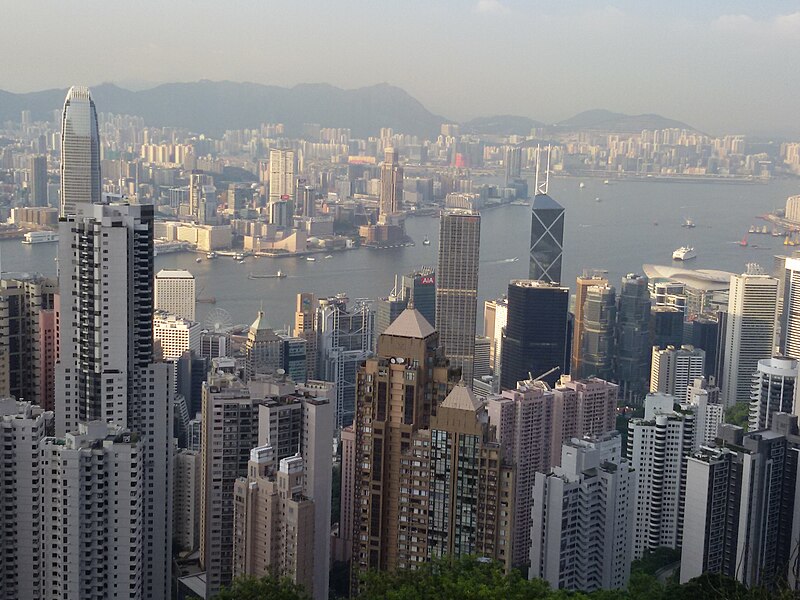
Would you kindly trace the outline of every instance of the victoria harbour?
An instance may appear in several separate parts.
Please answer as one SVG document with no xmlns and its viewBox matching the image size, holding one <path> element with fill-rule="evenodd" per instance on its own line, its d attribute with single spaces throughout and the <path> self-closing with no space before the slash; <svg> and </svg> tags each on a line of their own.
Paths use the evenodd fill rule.
<svg viewBox="0 0 800 600">
<path fill-rule="evenodd" d="M 552 178 L 549 193 L 567 209 L 564 242 L 564 285 L 571 285 L 584 268 L 607 269 L 612 285 L 628 272 L 640 272 L 643 263 L 670 264 L 672 252 L 681 245 L 692 245 L 699 255 L 685 267 L 743 272 L 747 263 L 755 262 L 771 272 L 774 254 L 786 253 L 782 237 L 752 236 L 747 247 L 736 245 L 752 225 L 763 225 L 758 216 L 783 206 L 787 197 L 800 191 L 800 184 L 790 178 L 751 184 L 612 181 L 605 185 L 601 179 Z M 230 313 L 233 324 L 248 324 L 263 304 L 269 324 L 277 329 L 293 324 L 296 294 L 304 290 L 322 297 L 346 292 L 350 298 L 372 299 L 389 294 L 394 284 L 394 276 L 421 266 L 435 266 L 438 248 L 438 218 L 420 217 L 407 219 L 407 234 L 416 241 L 415 246 L 381 249 L 362 249 L 340 252 L 310 262 L 302 258 L 248 258 L 240 264 L 224 256 L 211 261 L 194 253 L 174 253 L 155 257 L 156 269 L 187 269 L 197 277 L 198 298 L 215 300 L 197 304 L 197 318 L 202 323 L 209 311 L 219 308 Z M 528 277 L 528 254 L 530 230 L 530 208 L 518 205 L 508 205 L 482 212 L 479 302 L 505 294 L 509 279 Z M 3 272 L 34 271 L 55 275 L 56 244 L 21 245 L 17 239 L 0 242 Z M 281 269 L 287 278 L 248 279 L 249 273 L 274 273 Z M 696 228 L 681 227 L 686 218 L 694 221 Z M 433 242 L 428 247 L 421 243 L 426 235 Z"/>
</svg>

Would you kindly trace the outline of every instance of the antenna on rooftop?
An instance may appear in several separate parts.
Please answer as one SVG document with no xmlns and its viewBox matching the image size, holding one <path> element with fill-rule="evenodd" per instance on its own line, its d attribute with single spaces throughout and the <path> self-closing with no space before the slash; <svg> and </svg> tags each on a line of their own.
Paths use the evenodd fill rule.
<svg viewBox="0 0 800 600">
<path fill-rule="evenodd" d="M 544 181 L 540 181 L 540 173 L 542 149 L 540 145 L 537 145 L 535 179 L 535 195 L 543 195 L 548 193 L 549 185 L 550 164 L 551 152 L 551 145 L 547 145 L 547 155 L 546 166 L 544 174 Z"/>
</svg>

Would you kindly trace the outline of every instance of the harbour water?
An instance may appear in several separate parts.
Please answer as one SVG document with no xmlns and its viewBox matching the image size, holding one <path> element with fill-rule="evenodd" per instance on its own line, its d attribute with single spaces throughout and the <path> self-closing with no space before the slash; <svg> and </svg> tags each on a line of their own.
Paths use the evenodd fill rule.
<svg viewBox="0 0 800 600">
<path fill-rule="evenodd" d="M 698 257 L 683 265 L 692 268 L 709 268 L 742 272 L 747 262 L 756 262 L 771 271 L 774 255 L 792 250 L 783 245 L 783 237 L 750 234 L 749 242 L 759 247 L 736 245 L 752 225 L 765 224 L 757 216 L 784 206 L 787 196 L 800 193 L 800 180 L 782 179 L 763 184 L 739 185 L 716 183 L 693 183 L 613 181 L 607 186 L 600 179 L 551 178 L 549 194 L 566 208 L 563 279 L 571 285 L 584 268 L 606 269 L 615 286 L 626 272 L 641 272 L 642 263 L 671 264 L 672 251 L 684 244 L 695 247 Z M 293 323 L 296 293 L 306 291 L 325 296 L 345 291 L 351 299 L 384 296 L 392 289 L 395 272 L 401 274 L 421 265 L 435 265 L 438 248 L 438 218 L 423 217 L 407 219 L 407 231 L 417 244 L 412 247 L 378 250 L 364 249 L 335 253 L 328 260 L 319 254 L 313 263 L 302 258 L 247 258 L 242 265 L 225 256 L 209 261 L 202 254 L 180 253 L 157 256 L 155 268 L 185 268 L 195 274 L 200 298 L 215 298 L 215 304 L 201 303 L 196 308 L 201 323 L 210 310 L 220 308 L 230 312 L 233 323 L 250 323 L 263 302 L 269 324 L 277 329 Z M 503 294 L 510 279 L 527 277 L 530 227 L 529 207 L 505 206 L 482 214 L 479 322 L 483 300 Z M 36 271 L 55 276 L 57 244 L 22 245 L 18 239 L 0 241 L 3 272 Z M 281 269 L 288 277 L 277 279 L 248 279 L 249 272 L 273 273 Z M 681 227 L 686 219 L 694 220 L 696 228 Z M 421 244 L 426 235 L 432 242 L 427 246 Z"/>
</svg>

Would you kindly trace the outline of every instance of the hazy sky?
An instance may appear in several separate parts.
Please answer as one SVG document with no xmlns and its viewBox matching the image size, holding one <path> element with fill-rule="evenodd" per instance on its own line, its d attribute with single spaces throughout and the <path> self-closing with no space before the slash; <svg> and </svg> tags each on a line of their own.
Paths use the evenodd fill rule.
<svg viewBox="0 0 800 600">
<path fill-rule="evenodd" d="M 710 133 L 738 132 L 800 135 L 800 1 L 634 0 L 610 2 L 579 0 L 139 0 L 130 3 L 117 0 L 2 0 L 3 32 L 0 36 L 0 89 L 27 91 L 108 81 L 141 86 L 169 81 L 191 81 L 201 79 L 249 81 L 287 86 L 305 82 L 327 82 L 347 88 L 387 82 L 404 88 L 436 113 L 455 119 L 494 114 L 517 114 L 553 122 L 585 109 L 601 108 L 630 113 L 652 112 L 682 120 Z"/>
</svg>

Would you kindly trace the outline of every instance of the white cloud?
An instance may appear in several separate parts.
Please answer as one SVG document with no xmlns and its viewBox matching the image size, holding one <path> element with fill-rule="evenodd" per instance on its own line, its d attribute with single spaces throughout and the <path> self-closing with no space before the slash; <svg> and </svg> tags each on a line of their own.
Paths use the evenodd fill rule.
<svg viewBox="0 0 800 600">
<path fill-rule="evenodd" d="M 508 7 L 498 0 L 479 0 L 473 10 L 478 13 L 489 14 L 500 14 L 509 12 Z"/>
<path fill-rule="evenodd" d="M 711 24 L 712 29 L 736 35 L 751 37 L 799 39 L 800 35 L 800 11 L 768 19 L 760 20 L 744 14 L 733 14 L 723 15 L 715 19 Z"/>
</svg>

